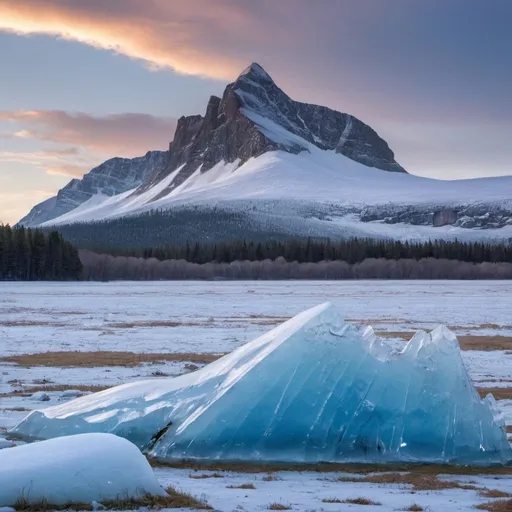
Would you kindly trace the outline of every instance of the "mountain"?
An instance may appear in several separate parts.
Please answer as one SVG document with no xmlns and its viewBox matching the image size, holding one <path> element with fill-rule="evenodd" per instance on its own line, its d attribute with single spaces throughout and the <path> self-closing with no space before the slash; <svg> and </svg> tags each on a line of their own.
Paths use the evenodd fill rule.
<svg viewBox="0 0 512 512">
<path fill-rule="evenodd" d="M 114 196 L 142 185 L 151 173 L 165 165 L 167 158 L 167 151 L 150 151 L 144 156 L 131 159 L 117 157 L 108 160 L 92 170 L 81 179 L 74 179 L 58 192 L 57 196 L 52 197 L 35 206 L 18 224 L 29 226 L 36 226 L 70 212 L 95 196 Z"/>
<path fill-rule="evenodd" d="M 174 138 L 167 152 L 152 152 L 138 159 L 112 159 L 93 170 L 81 180 L 74 180 L 52 198 L 36 206 L 20 223 L 30 226 L 60 225 L 70 239 L 77 239 L 99 220 L 106 239 L 133 240 L 133 233 L 140 228 L 139 243 L 169 243 L 179 240 L 223 239 L 244 236 L 258 237 L 311 236 L 363 236 L 409 238 L 506 238 L 512 236 L 512 177 L 451 181 L 432 180 L 411 175 L 397 162 L 388 144 L 372 128 L 353 116 L 324 107 L 294 101 L 278 87 L 263 67 L 253 63 L 232 83 L 227 86 L 221 98 L 211 96 L 205 114 L 179 118 Z"/>
</svg>

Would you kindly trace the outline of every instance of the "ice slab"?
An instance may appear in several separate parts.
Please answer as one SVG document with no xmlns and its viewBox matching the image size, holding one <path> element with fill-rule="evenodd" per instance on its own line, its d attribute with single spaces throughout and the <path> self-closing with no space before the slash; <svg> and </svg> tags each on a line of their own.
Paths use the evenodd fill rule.
<svg viewBox="0 0 512 512">
<path fill-rule="evenodd" d="M 131 383 L 80 398 L 64 404 L 33 412 L 12 430 L 24 438 L 42 439 L 82 432 L 109 432 L 128 439 L 150 455 L 164 460 L 187 459 L 212 460 L 275 461 L 302 463 L 322 462 L 385 462 L 406 461 L 469 464 L 505 463 L 512 460 L 512 450 L 506 438 L 504 422 L 491 395 L 481 400 L 465 369 L 456 337 L 443 326 L 430 333 L 418 332 L 401 352 L 395 352 L 373 334 L 371 328 L 362 329 L 346 323 L 328 302 L 306 311 L 204 368 L 180 377 Z"/>
<path fill-rule="evenodd" d="M 94 501 L 139 498 L 146 494 L 165 495 L 146 459 L 134 445 L 126 440 L 110 434 L 81 434 L 0 450 L 0 506 L 13 506 L 22 498 L 34 505 L 44 500 L 53 505 L 65 505 L 71 503 L 90 503 Z"/>
</svg>

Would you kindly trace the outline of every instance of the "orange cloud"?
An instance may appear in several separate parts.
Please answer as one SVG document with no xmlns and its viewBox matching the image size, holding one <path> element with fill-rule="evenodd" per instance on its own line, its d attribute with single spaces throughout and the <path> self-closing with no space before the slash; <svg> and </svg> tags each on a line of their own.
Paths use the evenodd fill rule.
<svg viewBox="0 0 512 512">
<path fill-rule="evenodd" d="M 220 35 L 234 41 L 238 38 L 246 38 L 252 21 L 242 7 L 231 1 L 189 0 L 185 3 L 162 0 L 154 0 L 150 2 L 134 0 L 116 0 L 108 2 L 98 0 L 78 1 L 56 0 L 15 0 L 0 0 L 0 30 L 23 35 L 40 34 L 56 36 L 145 61 L 155 67 L 169 67 L 181 73 L 207 76 L 222 79 L 230 78 L 245 65 L 246 59 L 225 55 L 219 52 L 219 44 L 212 45 Z"/>
</svg>

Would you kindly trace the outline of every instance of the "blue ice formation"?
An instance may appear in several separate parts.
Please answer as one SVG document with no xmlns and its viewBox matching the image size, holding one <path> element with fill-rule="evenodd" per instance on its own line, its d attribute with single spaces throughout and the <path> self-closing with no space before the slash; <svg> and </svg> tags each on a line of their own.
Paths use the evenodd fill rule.
<svg viewBox="0 0 512 512">
<path fill-rule="evenodd" d="M 179 377 L 130 383 L 29 414 L 12 432 L 25 438 L 41 439 L 86 432 L 110 432 L 130 440 L 151 456 L 168 461 L 181 459 L 309 463 L 324 462 L 420 462 L 486 465 L 512 462 L 512 451 L 506 437 L 504 422 L 491 395 L 481 400 L 465 369 L 456 337 L 442 326 L 429 333 L 418 332 L 401 352 L 394 351 L 375 336 L 370 328 L 363 329 L 344 322 L 330 304 L 323 304 L 302 313 L 253 341 L 197 371 Z"/>
</svg>

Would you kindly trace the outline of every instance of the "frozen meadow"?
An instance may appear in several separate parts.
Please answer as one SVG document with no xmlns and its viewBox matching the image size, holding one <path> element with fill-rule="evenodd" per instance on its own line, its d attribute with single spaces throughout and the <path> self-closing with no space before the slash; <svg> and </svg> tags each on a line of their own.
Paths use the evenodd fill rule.
<svg viewBox="0 0 512 512">
<path fill-rule="evenodd" d="M 253 339 L 301 311 L 326 301 L 331 301 L 347 320 L 372 326 L 378 334 L 399 348 L 419 327 L 429 331 L 439 324 L 445 324 L 458 336 L 464 361 L 475 384 L 483 394 L 487 387 L 495 394 L 510 431 L 512 424 L 512 282 L 389 281 L 283 282 L 188 282 L 110 283 L 0 283 L 0 429 L 6 430 L 14 426 L 31 410 L 58 404 L 84 393 L 136 380 L 176 375 L 191 371 Z M 482 475 L 438 476 L 439 480 L 465 482 L 468 488 L 420 489 L 409 481 L 391 483 L 370 481 L 367 475 L 332 472 L 293 471 L 261 472 L 172 468 L 158 468 L 154 471 L 162 486 L 172 485 L 196 496 L 202 496 L 217 510 L 265 510 L 273 503 L 289 506 L 294 510 L 358 510 L 362 505 L 339 502 L 363 497 L 381 505 L 367 505 L 363 510 L 403 510 L 415 503 L 429 510 L 472 510 L 475 505 L 491 501 L 481 493 L 483 488 L 512 493 L 512 475 Z M 9 446 L 12 442 L 6 439 L 0 445 Z"/>
</svg>

